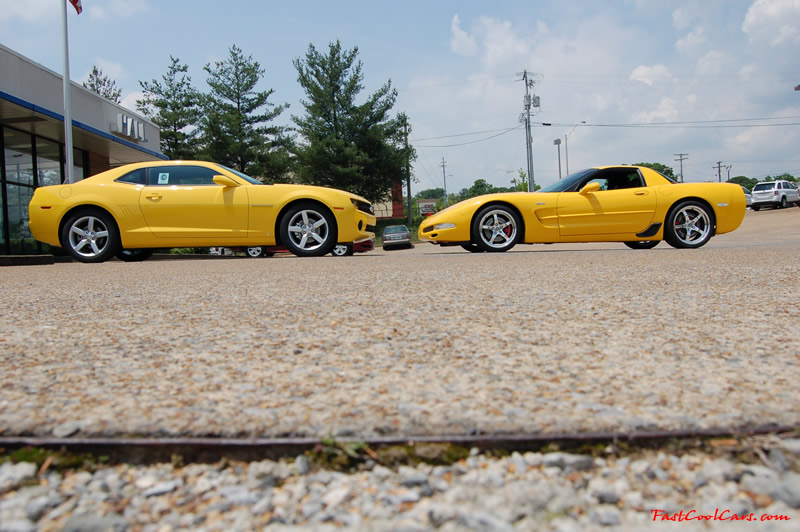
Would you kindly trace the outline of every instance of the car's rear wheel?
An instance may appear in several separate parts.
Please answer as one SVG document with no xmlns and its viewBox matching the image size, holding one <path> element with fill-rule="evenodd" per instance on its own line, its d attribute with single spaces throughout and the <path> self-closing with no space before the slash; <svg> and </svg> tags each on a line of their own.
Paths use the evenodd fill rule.
<svg viewBox="0 0 800 532">
<path fill-rule="evenodd" d="M 651 241 L 627 241 L 623 243 L 628 247 L 637 250 L 642 249 L 651 249 L 657 246 L 661 242 L 657 240 L 653 240 Z"/>
<path fill-rule="evenodd" d="M 154 249 L 123 249 L 117 253 L 116 256 L 119 260 L 126 262 L 138 262 L 143 261 L 149 258 L 153 255 Z"/>
<path fill-rule="evenodd" d="M 706 244 L 713 235 L 715 224 L 713 211 L 705 205 L 696 201 L 684 201 L 673 207 L 666 220 L 664 234 L 665 240 L 672 246 L 676 248 L 698 248 Z"/>
<path fill-rule="evenodd" d="M 330 252 L 336 244 L 337 234 L 337 228 L 335 219 L 331 213 L 322 206 L 312 203 L 300 203 L 290 208 L 283 217 L 280 226 L 282 242 L 293 254 L 306 257 L 315 256 L 322 256 Z"/>
<path fill-rule="evenodd" d="M 491 205 L 481 210 L 473 220 L 472 229 L 472 242 L 483 251 L 492 252 L 504 252 L 514 247 L 521 236 L 521 220 L 515 211 L 505 205 Z"/>
<path fill-rule="evenodd" d="M 335 256 L 349 256 L 354 254 L 354 252 L 352 244 L 336 244 L 333 248 L 331 253 Z"/>
<path fill-rule="evenodd" d="M 64 250 L 71 256 L 80 262 L 91 263 L 103 262 L 116 255 L 120 248 L 118 229 L 111 216 L 100 210 L 83 210 L 69 215 L 61 231 L 61 243 Z"/>
</svg>

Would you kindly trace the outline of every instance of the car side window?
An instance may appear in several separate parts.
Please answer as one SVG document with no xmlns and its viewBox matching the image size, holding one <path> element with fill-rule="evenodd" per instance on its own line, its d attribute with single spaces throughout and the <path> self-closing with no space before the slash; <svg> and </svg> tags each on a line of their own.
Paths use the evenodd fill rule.
<svg viewBox="0 0 800 532">
<path fill-rule="evenodd" d="M 146 181 L 147 175 L 146 169 L 142 168 L 128 173 L 121 177 L 116 180 L 117 182 L 121 182 L 140 185 L 146 185 Z"/>
<path fill-rule="evenodd" d="M 600 183 L 600 191 L 613 190 L 619 190 L 631 188 L 636 188 L 644 186 L 642 178 L 638 171 L 634 169 L 620 168 L 615 168 L 602 171 L 599 175 L 595 174 L 592 178 L 581 185 L 581 187 L 585 186 L 590 183 L 595 182 Z"/>
<path fill-rule="evenodd" d="M 219 173 L 209 168 L 198 166 L 165 166 L 163 167 L 152 167 L 149 171 L 149 184 L 152 186 L 202 186 L 211 185 L 218 186 L 213 181 L 213 176 Z"/>
</svg>

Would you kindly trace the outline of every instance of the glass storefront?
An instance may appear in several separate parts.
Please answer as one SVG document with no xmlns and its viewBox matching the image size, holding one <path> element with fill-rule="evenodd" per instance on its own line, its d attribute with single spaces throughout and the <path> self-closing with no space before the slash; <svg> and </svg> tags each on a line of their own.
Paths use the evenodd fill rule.
<svg viewBox="0 0 800 532">
<path fill-rule="evenodd" d="M 63 180 L 63 145 L 56 142 L 5 126 L 0 126 L 2 133 L 0 176 L 0 254 L 31 254 L 52 252 L 50 247 L 42 244 L 33 239 L 28 226 L 28 205 L 36 187 L 60 184 Z M 85 151 L 75 149 L 73 158 L 75 162 L 73 172 L 76 180 L 83 179 L 86 159 L 88 155 Z"/>
</svg>

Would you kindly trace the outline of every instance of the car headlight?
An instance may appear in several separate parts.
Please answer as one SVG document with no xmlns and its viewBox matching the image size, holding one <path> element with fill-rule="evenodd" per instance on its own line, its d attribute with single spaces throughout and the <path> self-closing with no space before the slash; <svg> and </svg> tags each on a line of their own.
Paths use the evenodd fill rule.
<svg viewBox="0 0 800 532">
<path fill-rule="evenodd" d="M 434 230 L 438 230 L 455 228 L 456 226 L 455 224 L 451 223 L 440 223 L 434 225 Z"/>
</svg>

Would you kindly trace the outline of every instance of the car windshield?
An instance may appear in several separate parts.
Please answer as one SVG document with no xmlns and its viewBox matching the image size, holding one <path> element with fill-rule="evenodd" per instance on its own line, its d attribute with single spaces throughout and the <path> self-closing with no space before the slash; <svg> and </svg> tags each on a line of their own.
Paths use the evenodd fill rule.
<svg viewBox="0 0 800 532">
<path fill-rule="evenodd" d="M 753 192 L 758 191 L 773 190 L 775 185 L 774 183 L 759 183 L 754 187 Z"/>
<path fill-rule="evenodd" d="M 219 166 L 232 173 L 238 176 L 252 184 L 263 185 L 264 183 L 245 174 L 236 170 L 230 168 L 223 165 L 219 165 Z"/>
<path fill-rule="evenodd" d="M 404 226 L 389 226 L 385 228 L 384 233 L 386 234 L 403 233 L 408 232 L 408 229 Z"/>
<path fill-rule="evenodd" d="M 550 193 L 555 192 L 562 192 L 571 188 L 588 176 L 598 171 L 597 169 L 592 168 L 590 169 L 586 169 L 572 174 L 552 184 L 537 191 L 538 192 L 546 192 Z"/>
</svg>

